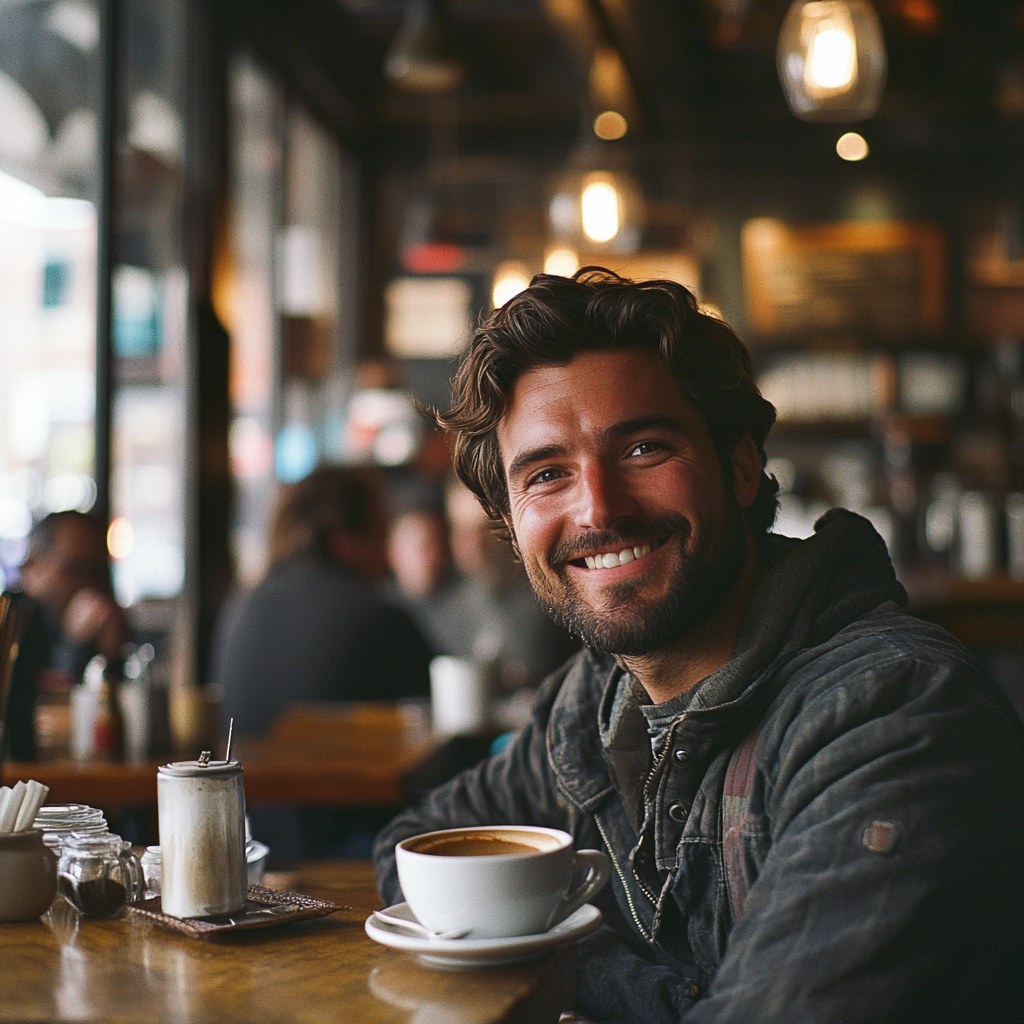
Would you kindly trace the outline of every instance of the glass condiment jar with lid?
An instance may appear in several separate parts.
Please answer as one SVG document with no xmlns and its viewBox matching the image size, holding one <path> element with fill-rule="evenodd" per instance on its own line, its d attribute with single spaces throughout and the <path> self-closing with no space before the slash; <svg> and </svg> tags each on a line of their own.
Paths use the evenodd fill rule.
<svg viewBox="0 0 1024 1024">
<path fill-rule="evenodd" d="M 85 917 L 112 917 L 119 913 L 127 903 L 141 896 L 144 888 L 141 866 L 130 845 L 119 836 L 108 833 L 104 835 L 74 834 L 64 842 L 58 867 L 60 893 Z"/>
<path fill-rule="evenodd" d="M 156 845 L 147 847 L 141 858 L 141 864 L 143 872 L 147 897 L 159 896 L 161 892 L 162 859 L 160 846 Z"/>
<path fill-rule="evenodd" d="M 109 834 L 108 825 L 100 809 L 78 804 L 46 805 L 39 809 L 33 826 L 43 832 L 43 842 L 59 856 L 62 845 L 74 834 Z"/>
<path fill-rule="evenodd" d="M 39 812 L 36 816 L 35 827 L 42 831 L 44 843 L 59 857 L 61 846 L 75 835 L 88 836 L 105 836 L 111 834 L 102 811 L 95 807 L 87 807 L 83 804 L 60 804 L 38 808 Z"/>
</svg>

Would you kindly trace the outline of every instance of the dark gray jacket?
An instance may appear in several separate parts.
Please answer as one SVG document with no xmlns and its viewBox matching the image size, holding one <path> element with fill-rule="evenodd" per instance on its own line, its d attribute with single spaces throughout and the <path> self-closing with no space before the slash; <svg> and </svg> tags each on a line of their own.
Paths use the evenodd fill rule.
<svg viewBox="0 0 1024 1024">
<path fill-rule="evenodd" d="M 598 900 L 606 924 L 580 944 L 579 1010 L 600 1022 L 760 1022 L 1024 1021 L 1021 991 L 1024 738 L 1012 709 L 961 646 L 946 633 L 900 612 L 905 598 L 880 539 L 862 518 L 837 510 L 822 519 L 815 537 L 803 542 L 773 538 L 731 662 L 702 682 L 688 708 L 672 722 L 654 759 L 643 716 L 615 660 L 584 651 L 541 687 L 532 721 L 501 754 L 462 774 L 394 821 L 378 838 L 376 857 L 380 891 L 388 902 L 400 899 L 392 853 L 395 842 L 420 831 L 482 823 L 535 823 L 571 831 L 578 847 L 604 848 L 614 860 L 613 884 Z M 758 720 L 761 725 L 741 842 L 728 852 L 742 861 L 753 882 L 738 915 L 731 907 L 723 841 L 723 789 L 731 752 Z"/>
</svg>

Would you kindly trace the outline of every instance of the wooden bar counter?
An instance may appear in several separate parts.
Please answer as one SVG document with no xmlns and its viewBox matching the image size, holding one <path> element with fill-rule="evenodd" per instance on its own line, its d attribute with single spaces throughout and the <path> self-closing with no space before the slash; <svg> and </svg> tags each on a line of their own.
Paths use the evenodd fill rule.
<svg viewBox="0 0 1024 1024">
<path fill-rule="evenodd" d="M 371 942 L 362 928 L 367 914 L 380 907 L 370 865 L 359 860 L 315 863 L 287 876 L 269 876 L 266 884 L 332 900 L 348 908 L 326 918 L 205 942 L 164 930 L 131 914 L 114 920 L 80 919 L 60 897 L 41 922 L 0 925 L 0 1021 L 207 1024 L 319 1024 L 323 1022 L 384 1024 L 552 1024 L 570 1004 L 574 987 L 574 951 L 569 947 L 530 964 L 465 971 L 433 970 L 406 955 Z"/>
<path fill-rule="evenodd" d="M 459 746 L 468 742 L 463 738 L 450 738 L 431 733 L 424 722 L 394 704 L 294 704 L 281 718 L 267 737 L 237 742 L 233 752 L 243 764 L 246 795 L 248 803 L 284 803 L 308 806 L 365 807 L 401 806 L 424 790 L 438 784 L 461 767 Z M 0 765 L 4 785 L 33 778 L 49 787 L 48 803 L 77 802 L 106 808 L 127 804 L 156 806 L 157 761 L 136 764 L 54 761 Z M 186 756 L 198 756 L 198 749 Z"/>
</svg>

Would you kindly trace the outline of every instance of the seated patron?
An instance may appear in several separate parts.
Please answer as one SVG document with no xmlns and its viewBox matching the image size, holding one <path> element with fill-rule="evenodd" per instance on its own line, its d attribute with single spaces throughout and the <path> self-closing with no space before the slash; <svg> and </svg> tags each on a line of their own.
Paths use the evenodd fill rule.
<svg viewBox="0 0 1024 1024">
<path fill-rule="evenodd" d="M 20 570 L 20 589 L 12 593 L 20 616 L 20 649 L 13 671 L 7 713 L 8 752 L 15 761 L 35 759 L 34 705 L 39 692 L 65 691 L 81 681 L 86 662 L 96 654 L 103 654 L 110 661 L 117 661 L 128 634 L 124 614 L 113 598 L 104 523 L 100 519 L 73 510 L 48 514 L 30 533 L 28 554 Z"/>
<path fill-rule="evenodd" d="M 883 541 L 865 519 L 839 508 L 824 515 L 807 541 L 773 535 L 777 484 L 764 473 L 764 443 L 776 413 L 754 386 L 750 355 L 725 323 L 701 312 L 690 292 L 670 281 L 634 283 L 588 267 L 571 279 L 542 275 L 479 328 L 457 376 L 453 409 L 438 419 L 454 435 L 457 470 L 490 517 L 508 530 L 541 603 L 587 646 L 542 685 L 531 721 L 502 752 L 443 785 L 381 832 L 375 852 L 380 892 L 388 904 L 400 901 L 393 846 L 405 837 L 447 827 L 527 823 L 567 830 L 578 848 L 603 848 L 613 861 L 612 881 L 597 899 L 605 923 L 578 945 L 578 1010 L 596 1022 L 721 1022 L 1016 1021 L 1022 1020 L 1022 730 L 1012 708 L 963 647 L 940 628 L 910 617 Z"/>
<path fill-rule="evenodd" d="M 272 528 L 271 567 L 263 581 L 227 614 L 215 676 L 221 688 L 225 716 L 234 718 L 238 735 L 265 733 L 287 703 L 302 700 L 388 700 L 428 694 L 431 649 L 407 613 L 379 598 L 375 587 L 386 574 L 386 520 L 375 479 L 359 470 L 323 467 L 283 492 Z"/>
<path fill-rule="evenodd" d="M 427 505 L 404 510 L 395 515 L 389 528 L 387 552 L 389 566 L 393 575 L 393 585 L 388 588 L 402 602 L 407 605 L 427 635 L 433 640 L 432 615 L 438 598 L 447 593 L 458 581 L 453 565 L 446 520 L 441 510 Z"/>
<path fill-rule="evenodd" d="M 545 614 L 507 542 L 497 536 L 474 496 L 459 482 L 448 487 L 447 518 L 439 509 L 423 506 L 396 515 L 389 534 L 388 555 L 398 598 L 422 629 L 437 653 L 489 662 L 497 669 L 498 682 L 507 690 L 536 685 L 579 647 Z"/>
</svg>

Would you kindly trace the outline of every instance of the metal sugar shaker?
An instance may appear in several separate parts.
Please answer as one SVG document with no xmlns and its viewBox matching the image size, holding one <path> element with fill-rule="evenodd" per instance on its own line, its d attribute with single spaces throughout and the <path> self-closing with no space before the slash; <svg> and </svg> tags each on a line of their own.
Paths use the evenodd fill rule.
<svg viewBox="0 0 1024 1024">
<path fill-rule="evenodd" d="M 162 867 L 161 896 L 163 913 L 180 918 L 224 916 L 242 911 L 246 905 L 247 877 L 245 850 L 245 808 L 243 775 L 240 763 L 234 760 L 211 760 L 209 752 L 204 752 L 197 761 L 174 762 L 158 768 L 158 811 Z"/>
</svg>

